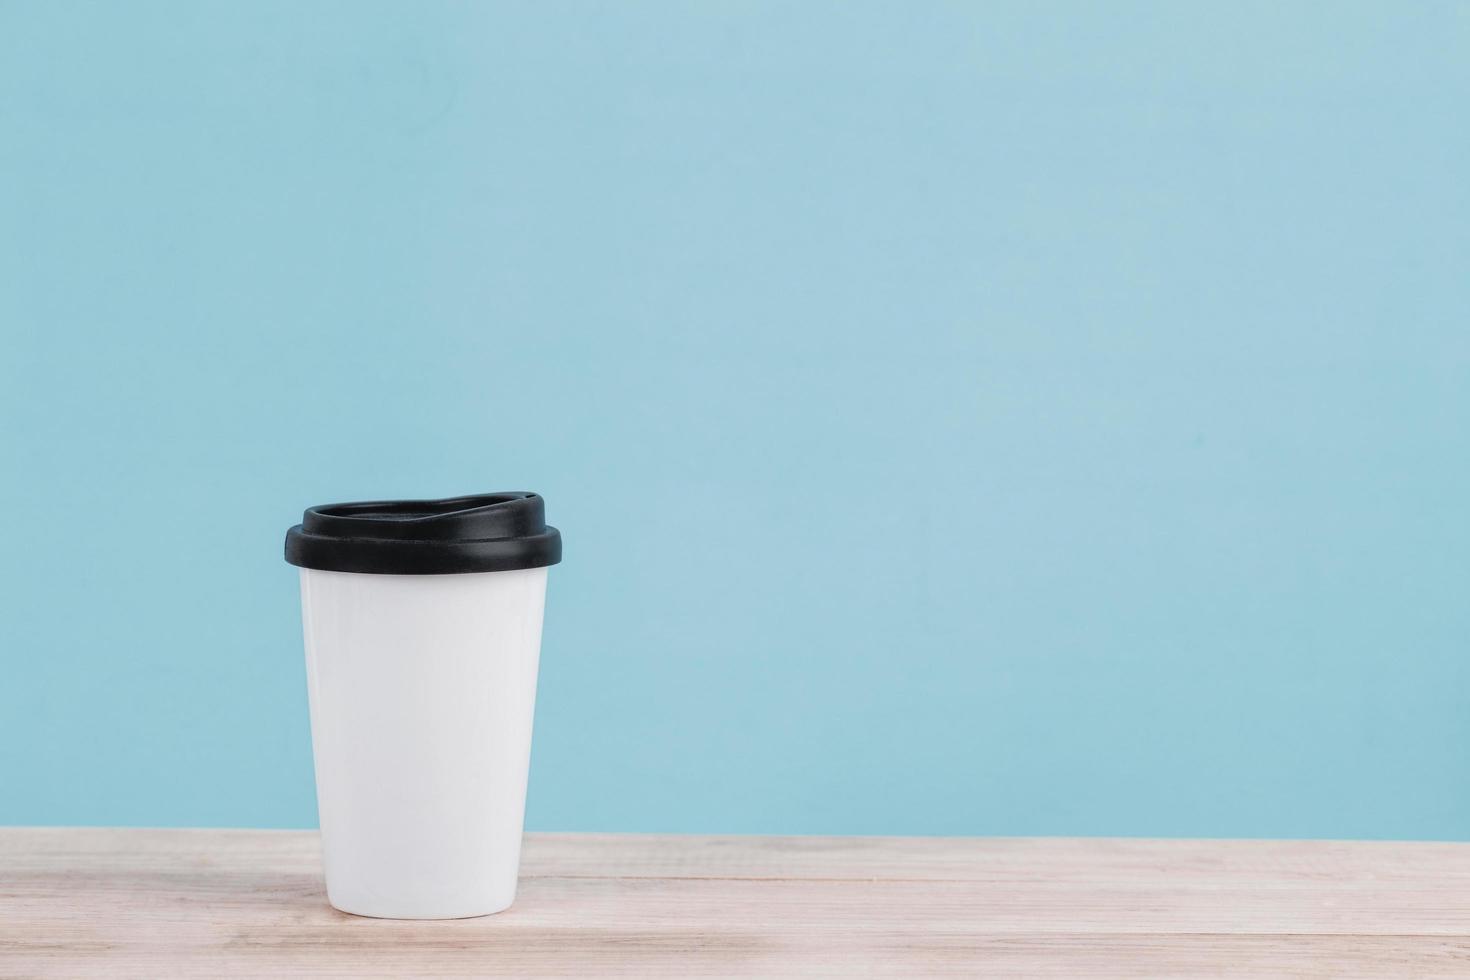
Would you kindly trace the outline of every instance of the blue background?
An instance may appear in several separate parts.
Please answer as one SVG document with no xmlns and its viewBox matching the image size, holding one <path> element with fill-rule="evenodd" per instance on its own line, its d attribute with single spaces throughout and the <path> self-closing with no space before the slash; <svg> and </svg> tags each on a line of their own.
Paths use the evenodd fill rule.
<svg viewBox="0 0 1470 980">
<path fill-rule="evenodd" d="M 543 491 L 568 548 L 551 582 L 528 825 L 538 829 L 951 834 L 1109 834 L 1464 838 L 1470 835 L 1470 128 L 1470 9 L 1461 4 L 612 4 L 0 3 L 0 396 L 3 400 L 0 823 L 311 826 L 315 816 L 295 571 L 281 562 L 282 532 L 313 502 L 514 488 Z"/>
</svg>

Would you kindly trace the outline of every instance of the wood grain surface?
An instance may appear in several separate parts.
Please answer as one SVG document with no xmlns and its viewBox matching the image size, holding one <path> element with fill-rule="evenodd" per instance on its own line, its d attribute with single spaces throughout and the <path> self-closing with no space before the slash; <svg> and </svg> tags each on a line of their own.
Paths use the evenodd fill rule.
<svg viewBox="0 0 1470 980">
<path fill-rule="evenodd" d="M 1192 977 L 1470 977 L 1470 844 L 1082 839 L 783 838 L 529 834 L 518 903 L 497 917 L 441 922 L 400 922 L 353 917 L 331 909 L 324 901 L 316 833 L 288 831 L 73 829 L 0 829 L 0 977 L 102 976 L 765 977 L 801 976 Z"/>
</svg>

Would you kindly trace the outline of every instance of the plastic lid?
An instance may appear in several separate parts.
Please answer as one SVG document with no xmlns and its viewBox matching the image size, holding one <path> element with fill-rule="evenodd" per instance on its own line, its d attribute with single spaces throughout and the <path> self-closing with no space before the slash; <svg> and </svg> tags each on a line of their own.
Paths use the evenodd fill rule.
<svg viewBox="0 0 1470 980">
<path fill-rule="evenodd" d="M 515 491 L 433 500 L 411 500 L 333 504 L 307 508 L 302 523 L 287 530 L 284 557 L 290 564 L 315 569 L 376 574 L 445 574 L 499 571 L 549 566 L 562 560 L 560 531 L 545 524 L 544 499 L 535 493 Z"/>
</svg>

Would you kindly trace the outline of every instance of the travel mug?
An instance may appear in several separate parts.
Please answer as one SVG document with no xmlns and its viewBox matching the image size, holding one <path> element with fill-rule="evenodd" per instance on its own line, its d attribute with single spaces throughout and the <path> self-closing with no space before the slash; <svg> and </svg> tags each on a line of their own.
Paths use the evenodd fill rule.
<svg viewBox="0 0 1470 980">
<path fill-rule="evenodd" d="M 435 919 L 487 915 L 509 908 L 516 891 L 547 571 L 561 556 L 560 534 L 545 524 L 543 499 L 532 492 L 506 492 L 440 500 L 335 504 L 310 508 L 286 537 L 285 560 L 299 567 L 317 793 L 327 894 L 330 904 L 345 912 L 382 918 Z"/>
</svg>

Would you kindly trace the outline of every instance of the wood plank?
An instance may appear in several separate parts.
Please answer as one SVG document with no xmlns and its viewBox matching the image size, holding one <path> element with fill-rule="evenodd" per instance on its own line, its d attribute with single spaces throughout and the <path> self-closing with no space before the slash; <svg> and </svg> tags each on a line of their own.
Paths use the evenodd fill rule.
<svg viewBox="0 0 1470 980">
<path fill-rule="evenodd" d="M 1112 976 L 1470 976 L 1470 844 L 1237 841 L 690 837 L 627 835 L 529 835 L 517 905 L 500 916 L 453 922 L 393 922 L 344 916 L 324 903 L 316 835 L 308 832 L 79 829 L 0 829 L 0 976 L 377 976 L 381 975 L 494 976 Z"/>
</svg>

